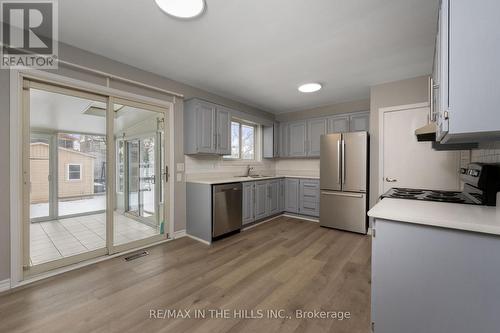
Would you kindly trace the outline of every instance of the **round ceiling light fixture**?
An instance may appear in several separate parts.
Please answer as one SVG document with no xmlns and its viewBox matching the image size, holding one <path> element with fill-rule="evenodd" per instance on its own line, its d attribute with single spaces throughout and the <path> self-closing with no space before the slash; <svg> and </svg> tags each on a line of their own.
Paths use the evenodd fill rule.
<svg viewBox="0 0 500 333">
<path fill-rule="evenodd" d="M 155 0 L 156 3 L 162 11 L 171 16 L 182 19 L 189 19 L 197 17 L 201 15 L 206 9 L 206 5 L 205 0 Z"/>
<path fill-rule="evenodd" d="M 322 85 L 319 83 L 305 83 L 307 84 L 303 84 L 298 87 L 298 90 L 303 93 L 310 93 L 318 91 L 322 89 Z"/>
</svg>

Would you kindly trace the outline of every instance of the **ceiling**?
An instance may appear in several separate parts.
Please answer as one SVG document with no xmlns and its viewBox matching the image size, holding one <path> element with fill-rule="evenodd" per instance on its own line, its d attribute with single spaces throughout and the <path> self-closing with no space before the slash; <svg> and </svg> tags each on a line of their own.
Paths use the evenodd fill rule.
<svg viewBox="0 0 500 333">
<path fill-rule="evenodd" d="M 253 0 L 207 0 L 207 10 L 203 16 L 193 20 L 178 20 L 162 13 L 153 0 L 65 0 L 59 2 L 59 23 L 60 39 L 66 43 L 187 84 L 275 113 L 289 112 L 354 100 L 369 98 L 369 87 L 375 84 L 423 75 L 431 72 L 437 17 L 438 0 Z M 297 85 L 312 81 L 321 82 L 325 87 L 320 92 L 306 95 L 297 91 Z"/>
<path fill-rule="evenodd" d="M 105 135 L 106 129 L 105 109 L 104 108 L 102 113 L 92 114 L 87 114 L 86 111 L 92 106 L 100 108 L 105 106 L 105 104 L 87 99 L 34 89 L 30 89 L 30 127 L 35 130 L 55 132 L 78 133 L 85 133 L 97 135 Z M 146 121 L 150 119 L 156 119 L 158 113 L 128 106 L 117 105 L 116 108 L 114 128 L 116 133 L 120 133 L 126 130 L 134 131 L 134 134 L 143 133 L 150 133 L 155 131 L 156 127 L 151 128 Z M 142 127 L 137 126 L 144 123 Z"/>
</svg>

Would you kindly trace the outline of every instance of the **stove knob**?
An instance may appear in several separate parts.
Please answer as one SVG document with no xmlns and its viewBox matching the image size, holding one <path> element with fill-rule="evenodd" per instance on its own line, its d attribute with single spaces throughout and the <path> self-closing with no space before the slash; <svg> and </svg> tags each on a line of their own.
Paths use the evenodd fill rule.
<svg viewBox="0 0 500 333">
<path fill-rule="evenodd" d="M 467 169 L 465 168 L 460 168 L 460 173 L 462 174 L 466 174 L 467 173 Z"/>
</svg>

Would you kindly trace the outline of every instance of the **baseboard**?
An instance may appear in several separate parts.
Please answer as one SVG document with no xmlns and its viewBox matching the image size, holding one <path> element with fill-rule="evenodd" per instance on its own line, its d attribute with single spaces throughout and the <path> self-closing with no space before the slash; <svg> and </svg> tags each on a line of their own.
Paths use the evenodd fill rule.
<svg viewBox="0 0 500 333">
<path fill-rule="evenodd" d="M 185 229 L 181 230 L 179 230 L 174 232 L 173 235 L 173 239 L 176 239 L 184 237 L 187 235 Z"/>
<path fill-rule="evenodd" d="M 269 222 L 282 216 L 283 216 L 283 214 L 279 214 L 281 215 L 274 216 L 268 219 L 254 223 L 245 227 L 244 225 L 241 230 L 244 231 L 251 229 L 265 223 Z"/>
<path fill-rule="evenodd" d="M 203 243 L 207 245 L 211 245 L 211 242 L 209 242 L 200 238 L 191 235 L 186 233 L 186 237 L 188 237 L 199 242 Z"/>
<path fill-rule="evenodd" d="M 284 213 L 284 214 L 280 216 L 282 216 L 299 219 L 307 221 L 319 223 L 319 219 L 318 218 L 308 217 L 301 215 L 297 215 L 288 213 Z"/>
<path fill-rule="evenodd" d="M 367 235 L 372 235 L 372 229 L 370 226 L 367 231 Z"/>
<path fill-rule="evenodd" d="M 0 292 L 6 291 L 10 289 L 11 285 L 10 284 L 10 279 L 7 279 L 0 281 Z"/>
</svg>

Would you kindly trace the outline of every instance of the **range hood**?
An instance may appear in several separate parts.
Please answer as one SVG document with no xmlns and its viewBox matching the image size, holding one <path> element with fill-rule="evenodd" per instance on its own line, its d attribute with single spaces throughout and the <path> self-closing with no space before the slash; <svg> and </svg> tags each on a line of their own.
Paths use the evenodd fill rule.
<svg viewBox="0 0 500 333">
<path fill-rule="evenodd" d="M 417 141 L 422 142 L 428 141 L 435 142 L 436 140 L 437 126 L 434 121 L 433 123 L 431 120 L 428 124 L 415 130 L 415 134 L 417 138 Z"/>
</svg>

